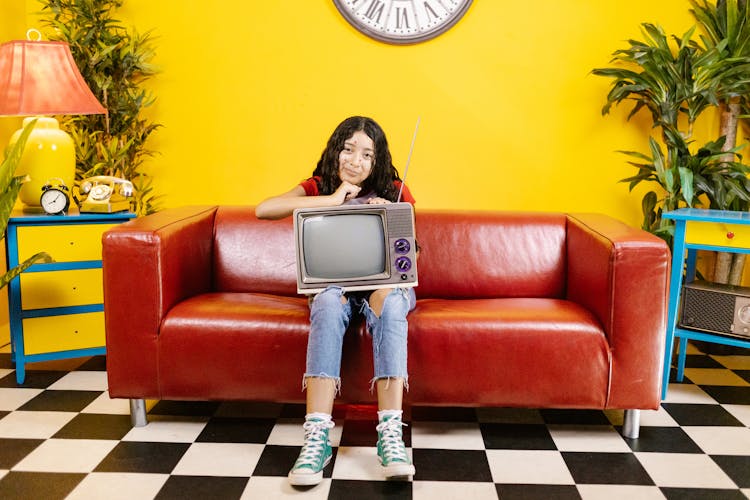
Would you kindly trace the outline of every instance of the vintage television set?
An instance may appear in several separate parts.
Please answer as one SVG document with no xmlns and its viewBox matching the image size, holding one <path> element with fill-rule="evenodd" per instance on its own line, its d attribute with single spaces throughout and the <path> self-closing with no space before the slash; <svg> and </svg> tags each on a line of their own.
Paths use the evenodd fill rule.
<svg viewBox="0 0 750 500">
<path fill-rule="evenodd" d="M 412 287 L 418 285 L 417 266 L 417 255 L 413 207 L 409 202 L 386 204 L 345 205 L 334 207 L 296 209 L 293 214 L 297 268 L 297 283 L 298 293 L 307 294 L 317 293 L 329 286 L 338 286 L 348 291 L 369 290 L 381 288 Z"/>
</svg>

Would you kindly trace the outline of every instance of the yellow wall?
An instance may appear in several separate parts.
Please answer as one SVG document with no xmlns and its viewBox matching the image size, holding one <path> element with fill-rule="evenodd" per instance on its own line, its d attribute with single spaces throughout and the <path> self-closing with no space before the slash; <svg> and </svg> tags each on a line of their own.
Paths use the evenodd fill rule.
<svg viewBox="0 0 750 500">
<path fill-rule="evenodd" d="M 330 133 L 340 120 L 351 114 L 367 114 L 379 121 L 388 134 L 396 166 L 403 170 L 416 118 L 422 117 L 408 180 L 420 207 L 581 211 L 606 212 L 634 224 L 640 223 L 640 194 L 631 195 L 618 180 L 632 173 L 618 149 L 646 150 L 647 118 L 625 123 L 625 108 L 606 118 L 599 114 L 610 82 L 590 74 L 592 68 L 608 65 L 612 51 L 624 47 L 626 38 L 639 37 L 640 22 L 661 23 L 668 32 L 682 34 L 692 23 L 686 0 L 567 0 L 544 0 L 535 3 L 476 0 L 462 21 L 437 39 L 413 46 L 391 46 L 371 40 L 350 27 L 329 0 L 287 2 L 127 0 L 117 16 L 142 31 L 155 29 L 157 52 L 156 62 L 163 70 L 151 85 L 159 100 L 149 115 L 164 125 L 149 144 L 161 153 L 149 165 L 167 206 L 195 203 L 254 204 L 266 196 L 287 190 L 311 172 Z M 37 1 L 27 0 L 27 12 L 38 10 Z"/>
<path fill-rule="evenodd" d="M 154 30 L 160 74 L 150 84 L 158 99 L 149 116 L 164 125 L 149 144 L 160 154 L 149 163 L 157 191 L 165 195 L 164 206 L 200 203 L 254 204 L 269 195 L 287 190 L 311 172 L 329 135 L 340 119 L 353 114 L 368 114 L 381 123 L 389 136 L 395 163 L 402 171 L 417 116 L 422 120 L 408 179 L 420 207 L 604 212 L 636 225 L 640 223 L 640 192 L 631 195 L 618 180 L 633 173 L 617 149 L 645 151 L 650 125 L 646 116 L 626 124 L 627 109 L 619 109 L 606 118 L 600 112 L 610 81 L 589 74 L 592 68 L 608 66 L 612 51 L 625 47 L 627 38 L 638 37 L 641 22 L 660 23 L 669 33 L 682 34 L 692 23 L 687 0 L 542 0 L 536 3 L 476 0 L 464 18 L 448 32 L 431 41 L 413 46 L 389 46 L 363 36 L 346 23 L 330 0 L 271 1 L 127 0 L 116 16 L 141 31 Z M 37 0 L 1 0 L 0 41 L 23 37 L 27 27 L 41 27 L 32 14 L 41 8 Z M 21 120 L 0 117 L 0 142 L 5 143 Z"/>
</svg>

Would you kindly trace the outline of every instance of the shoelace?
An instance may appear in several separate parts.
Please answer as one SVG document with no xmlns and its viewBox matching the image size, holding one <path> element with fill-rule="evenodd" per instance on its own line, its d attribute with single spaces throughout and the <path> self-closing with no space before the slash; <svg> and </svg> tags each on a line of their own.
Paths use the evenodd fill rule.
<svg viewBox="0 0 750 500">
<path fill-rule="evenodd" d="M 316 468 L 319 464 L 320 456 L 324 450 L 327 438 L 325 430 L 333 428 L 335 425 L 333 421 L 316 422 L 314 421 L 307 421 L 302 425 L 305 432 L 304 443 L 295 467 L 299 467 L 305 465 L 310 465 Z"/>
<path fill-rule="evenodd" d="M 382 422 L 376 426 L 376 430 L 381 433 L 381 444 L 385 457 L 390 461 L 408 461 L 405 446 L 403 442 L 401 428 L 408 425 L 397 419 L 390 419 Z"/>
</svg>

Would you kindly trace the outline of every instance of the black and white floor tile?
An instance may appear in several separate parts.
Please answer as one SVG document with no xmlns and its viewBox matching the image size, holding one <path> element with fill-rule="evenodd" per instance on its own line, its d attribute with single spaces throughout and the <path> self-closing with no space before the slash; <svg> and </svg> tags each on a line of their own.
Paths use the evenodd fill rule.
<svg viewBox="0 0 750 500">
<path fill-rule="evenodd" d="M 684 383 L 670 383 L 669 394 L 659 410 L 642 412 L 640 438 L 632 441 L 621 436 L 622 411 L 536 410 L 532 409 L 412 407 L 406 412 L 405 440 L 418 471 L 412 481 L 382 481 L 375 455 L 375 408 L 368 406 L 336 407 L 336 425 L 331 434 L 335 457 L 318 486 L 294 489 L 287 484 L 286 475 L 300 448 L 303 405 L 201 402 L 158 402 L 150 409 L 148 426 L 131 428 L 127 401 L 108 399 L 104 357 L 31 364 L 25 384 L 18 386 L 7 345 L 0 353 L 0 499 L 182 499 L 186 498 L 261 499 L 296 497 L 315 499 L 600 499 L 723 499 L 750 498 L 750 355 L 707 356 L 691 346 Z"/>
</svg>

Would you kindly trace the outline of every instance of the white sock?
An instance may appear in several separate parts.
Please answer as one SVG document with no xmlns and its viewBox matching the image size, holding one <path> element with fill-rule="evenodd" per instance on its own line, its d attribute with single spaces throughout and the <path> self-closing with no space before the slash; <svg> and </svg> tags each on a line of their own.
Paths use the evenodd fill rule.
<svg viewBox="0 0 750 500">
<path fill-rule="evenodd" d="M 305 420 L 317 419 L 319 420 L 326 421 L 324 422 L 332 421 L 332 416 L 331 414 L 316 412 L 312 412 L 314 413 L 309 413 L 305 415 Z"/>
<path fill-rule="evenodd" d="M 401 410 L 380 410 L 377 412 L 379 421 L 382 422 L 386 417 L 397 418 L 402 421 L 402 417 L 403 411 Z"/>
</svg>

